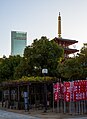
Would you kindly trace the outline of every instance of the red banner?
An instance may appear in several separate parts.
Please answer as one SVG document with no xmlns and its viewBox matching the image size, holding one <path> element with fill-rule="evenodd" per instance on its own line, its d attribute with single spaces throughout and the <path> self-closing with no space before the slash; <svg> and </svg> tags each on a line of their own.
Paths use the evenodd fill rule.
<svg viewBox="0 0 87 119">
<path fill-rule="evenodd" d="M 58 101 L 59 99 L 59 83 L 57 83 L 53 85 L 53 89 L 54 97 L 54 101 Z"/>
<path fill-rule="evenodd" d="M 64 87 L 63 83 L 59 83 L 59 99 L 64 99 Z"/>
<path fill-rule="evenodd" d="M 64 101 L 69 102 L 70 102 L 70 92 L 65 92 L 64 95 Z"/>
<path fill-rule="evenodd" d="M 71 98 L 70 91 L 70 82 L 64 82 L 64 101 L 69 102 L 70 102 L 70 96 Z"/>
<path fill-rule="evenodd" d="M 74 89 L 73 94 L 74 92 L 74 96 L 73 100 L 76 101 L 82 100 L 86 100 L 86 96 L 87 98 L 86 93 L 86 80 L 77 80 L 79 81 L 74 81 Z"/>
<path fill-rule="evenodd" d="M 64 92 L 70 92 L 70 82 L 64 82 Z"/>
<path fill-rule="evenodd" d="M 87 100 L 87 80 L 77 80 L 79 81 L 65 82 L 63 83 L 65 84 L 59 83 L 57 83 L 53 85 L 54 95 L 54 100 L 57 101 L 60 99 L 65 99 L 63 100 L 67 102 L 74 101 Z"/>
</svg>

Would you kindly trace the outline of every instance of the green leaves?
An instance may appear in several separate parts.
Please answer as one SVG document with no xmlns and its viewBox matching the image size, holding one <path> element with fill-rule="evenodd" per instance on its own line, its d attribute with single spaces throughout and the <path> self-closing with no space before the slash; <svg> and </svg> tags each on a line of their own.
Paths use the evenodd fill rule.
<svg viewBox="0 0 87 119">
<path fill-rule="evenodd" d="M 80 64 L 83 70 L 82 76 L 80 77 L 85 78 L 87 77 L 87 43 L 85 43 L 81 49 L 80 52 L 77 57 L 78 61 Z"/>
<path fill-rule="evenodd" d="M 55 77 L 58 76 L 58 73 L 56 69 L 57 69 L 57 66 L 60 61 L 60 60 L 63 56 L 64 52 L 62 48 L 58 46 L 58 44 L 53 40 L 49 40 L 46 36 L 45 38 L 44 36 L 39 39 L 35 39 L 33 43 L 32 42 L 31 46 L 27 46 L 24 51 L 24 57 L 16 56 L 9 56 L 9 58 L 4 57 L 0 64 L 0 79 L 3 80 L 11 80 L 9 79 L 14 80 L 19 79 L 26 76 L 27 77 L 32 77 L 34 76 L 34 80 L 38 80 L 41 78 L 35 78 L 35 77 L 39 76 L 37 77 L 41 77 L 43 76 L 42 71 L 43 68 L 47 68 L 48 69 L 48 73 L 47 75 L 51 77 Z M 31 79 L 32 81 L 33 79 L 33 78 Z"/>
<path fill-rule="evenodd" d="M 55 76 L 57 74 L 56 70 L 58 62 L 59 61 L 62 56 L 63 58 L 63 49 L 57 45 L 58 44 L 54 42 L 56 41 L 51 40 L 50 42 L 48 38 L 47 40 L 47 37 L 41 37 L 41 39 L 37 40 L 39 39 L 34 40 L 34 41 L 31 46 L 26 47 L 24 53 L 24 57 L 27 58 L 27 59 L 30 63 L 32 66 L 37 67 L 38 70 L 35 72 L 38 73 L 34 75 L 40 75 L 42 74 L 38 72 L 42 72 L 40 70 L 44 68 L 47 68 L 49 73 L 48 74 L 48 75 L 53 76 Z M 33 70 L 35 70 L 34 68 Z"/>
<path fill-rule="evenodd" d="M 20 56 L 9 56 L 11 57 L 2 59 L 1 63 L 0 64 L 0 81 L 12 79 L 14 79 L 14 76 L 15 68 L 19 65 L 21 58 Z"/>
<path fill-rule="evenodd" d="M 11 81 L 10 79 L 10 82 L 43 82 L 56 81 L 58 79 L 55 77 L 51 77 L 47 76 L 45 77 L 35 76 L 37 77 L 33 76 L 29 77 L 25 76 L 23 76 L 18 80 Z"/>
<path fill-rule="evenodd" d="M 61 75 L 61 77 L 65 78 L 69 80 L 73 80 L 71 79 L 75 80 L 81 77 L 81 76 L 83 72 L 83 70 L 80 64 L 77 59 L 73 58 L 72 59 L 68 59 L 62 64 L 60 63 L 57 68 L 58 68 L 58 70 Z"/>
</svg>

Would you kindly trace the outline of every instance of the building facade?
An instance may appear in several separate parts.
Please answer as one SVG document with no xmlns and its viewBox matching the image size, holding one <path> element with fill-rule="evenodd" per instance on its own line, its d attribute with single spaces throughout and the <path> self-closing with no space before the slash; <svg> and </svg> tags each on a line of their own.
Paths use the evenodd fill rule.
<svg viewBox="0 0 87 119">
<path fill-rule="evenodd" d="M 27 32 L 21 32 L 15 31 L 11 31 L 11 54 L 12 56 L 17 55 L 23 56 L 25 47 L 26 47 L 27 41 Z"/>
</svg>

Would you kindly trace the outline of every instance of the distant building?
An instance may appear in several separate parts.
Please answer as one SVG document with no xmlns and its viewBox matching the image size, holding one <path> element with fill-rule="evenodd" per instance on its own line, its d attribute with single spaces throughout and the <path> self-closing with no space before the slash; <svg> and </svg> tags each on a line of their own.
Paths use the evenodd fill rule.
<svg viewBox="0 0 87 119">
<path fill-rule="evenodd" d="M 23 56 L 25 47 L 26 47 L 27 41 L 27 32 L 21 32 L 15 31 L 11 31 L 11 54 L 12 56 L 17 55 Z"/>
</svg>

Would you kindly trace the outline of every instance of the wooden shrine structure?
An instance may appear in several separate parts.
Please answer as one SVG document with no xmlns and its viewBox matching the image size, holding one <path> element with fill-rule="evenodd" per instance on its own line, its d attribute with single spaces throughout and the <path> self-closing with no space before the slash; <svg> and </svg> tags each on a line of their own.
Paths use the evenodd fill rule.
<svg viewBox="0 0 87 119">
<path fill-rule="evenodd" d="M 53 81 L 41 81 L 43 82 L 39 81 L 41 82 L 35 81 L 24 81 L 20 82 L 4 82 L 0 85 L 2 88 L 2 107 L 14 109 L 25 109 L 24 104 L 24 92 L 28 92 L 28 103 L 29 101 L 28 108 L 30 109 L 34 108 L 43 109 L 44 107 L 44 102 L 45 104 L 44 100 L 45 101 L 49 102 L 49 107 L 52 106 L 52 102 L 53 88 Z"/>
</svg>

